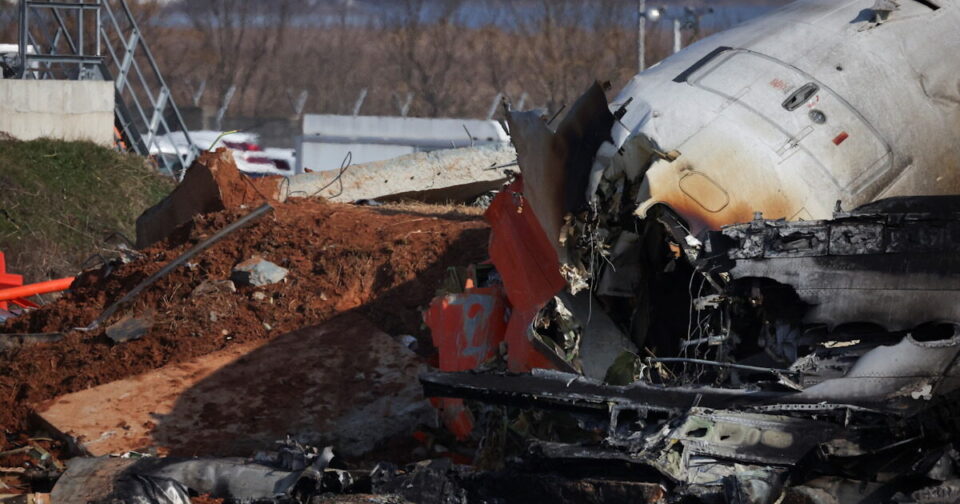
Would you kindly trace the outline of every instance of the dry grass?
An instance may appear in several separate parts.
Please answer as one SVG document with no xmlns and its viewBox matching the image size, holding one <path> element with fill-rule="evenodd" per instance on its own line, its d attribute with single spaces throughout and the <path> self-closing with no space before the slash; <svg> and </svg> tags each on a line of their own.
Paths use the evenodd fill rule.
<svg viewBox="0 0 960 504">
<path fill-rule="evenodd" d="M 412 201 L 386 203 L 377 208 L 381 211 L 391 213 L 398 213 L 409 214 L 422 217 L 411 217 L 414 219 L 443 218 L 453 220 L 475 220 L 482 219 L 485 209 L 477 206 L 456 203 L 440 204 L 430 204 Z"/>
<path fill-rule="evenodd" d="M 123 237 L 133 237 L 135 219 L 144 210 L 161 199 L 172 187 L 172 181 L 154 172 L 146 166 L 143 157 L 123 154 L 86 142 L 70 142 L 42 139 L 28 142 L 0 140 L 0 251 L 5 252 L 8 270 L 24 275 L 29 282 L 73 275 L 90 259 L 90 265 L 98 261 L 97 255 L 107 255 L 125 241 Z"/>
</svg>

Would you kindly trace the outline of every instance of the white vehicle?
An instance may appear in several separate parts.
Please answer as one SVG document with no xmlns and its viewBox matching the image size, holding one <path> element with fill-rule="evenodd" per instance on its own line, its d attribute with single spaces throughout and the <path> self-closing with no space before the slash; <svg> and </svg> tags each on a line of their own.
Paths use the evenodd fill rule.
<svg viewBox="0 0 960 504">
<path fill-rule="evenodd" d="M 20 64 L 19 49 L 19 45 L 15 43 L 0 43 L 0 78 L 12 78 L 16 75 L 16 70 Z M 27 49 L 27 53 L 32 55 L 37 53 L 36 48 L 31 44 Z M 31 65 L 31 69 L 39 69 L 39 63 L 34 61 Z"/>
<path fill-rule="evenodd" d="M 289 176 L 296 174 L 295 149 L 264 148 L 259 145 L 258 134 L 246 132 L 226 133 L 215 131 L 202 130 L 189 132 L 191 140 L 201 151 L 227 148 L 231 150 L 238 168 L 247 175 L 255 177 L 276 175 Z M 153 155 L 176 156 L 184 156 L 188 150 L 185 135 L 181 132 L 176 132 L 157 138 L 150 150 Z"/>
</svg>

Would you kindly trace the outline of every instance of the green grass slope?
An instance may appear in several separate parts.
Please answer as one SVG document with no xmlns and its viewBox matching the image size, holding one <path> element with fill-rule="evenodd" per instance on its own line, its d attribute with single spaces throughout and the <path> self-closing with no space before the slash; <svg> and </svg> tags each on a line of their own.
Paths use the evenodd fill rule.
<svg viewBox="0 0 960 504">
<path fill-rule="evenodd" d="M 149 168 L 142 157 L 117 152 L 88 142 L 68 142 L 46 139 L 31 141 L 0 140 L 0 252 L 5 252 L 8 272 L 23 274 L 27 283 L 71 275 L 78 272 L 85 261 L 96 254 L 105 254 L 118 243 L 116 239 L 109 239 L 115 232 L 131 238 L 135 237 L 135 220 L 140 213 L 163 198 L 173 188 L 173 181 Z"/>
</svg>

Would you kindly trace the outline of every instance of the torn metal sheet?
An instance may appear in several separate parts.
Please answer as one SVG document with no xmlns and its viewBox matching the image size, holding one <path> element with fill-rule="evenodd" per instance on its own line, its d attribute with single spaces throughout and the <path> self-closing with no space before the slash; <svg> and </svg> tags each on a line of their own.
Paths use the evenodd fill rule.
<svg viewBox="0 0 960 504">
<path fill-rule="evenodd" d="M 241 458 L 142 458 L 138 459 L 109 457 L 87 458 L 76 458 L 70 461 L 67 471 L 57 482 L 51 494 L 53 501 L 59 504 L 87 504 L 91 502 L 129 502 L 157 504 L 187 504 L 191 502 L 188 492 L 194 495 L 205 495 L 215 499 L 228 499 L 233 502 L 287 502 L 304 502 L 320 494 L 346 490 L 337 483 L 339 472 L 328 468 L 332 455 L 315 457 L 304 466 L 294 469 L 277 465 L 266 465 Z"/>
<path fill-rule="evenodd" d="M 466 288 L 463 293 L 449 294 L 434 299 L 424 315 L 424 321 L 431 331 L 433 342 L 439 353 L 439 369 L 446 371 L 461 371 L 480 368 L 495 358 L 499 352 L 499 347 L 504 338 L 507 320 L 505 301 L 501 288 L 496 287 L 482 288 Z M 434 398 L 433 403 L 440 411 L 441 418 L 448 429 L 460 439 L 468 437 L 474 426 L 474 419 L 463 403 L 462 399 L 446 398 Z M 470 283 L 475 285 L 475 279 L 470 279 Z"/>
<path fill-rule="evenodd" d="M 119 321 L 107 327 L 105 331 L 108 338 L 117 343 L 123 343 L 141 338 L 148 333 L 153 326 L 153 320 L 151 316 L 141 317 L 126 316 Z"/>
<path fill-rule="evenodd" d="M 805 390 L 799 395 L 798 400 L 805 402 L 828 401 L 834 403 L 873 405 L 882 404 L 890 408 L 917 408 L 917 402 L 929 401 L 935 397 L 951 394 L 960 388 L 960 371 L 956 364 L 960 351 L 960 333 L 948 340 L 919 342 L 909 335 L 901 342 L 892 346 L 881 346 L 866 353 L 842 376 L 827 379 Z"/>
<path fill-rule="evenodd" d="M 490 255 L 502 282 L 511 310 L 504 337 L 508 349 L 507 354 L 509 368 L 514 371 L 523 371 L 535 368 L 555 368 L 565 366 L 563 360 L 536 338 L 532 326 L 539 312 L 566 284 L 560 273 L 559 261 L 554 247 L 538 223 L 538 216 L 524 194 L 525 181 L 519 177 L 496 196 L 484 216 L 491 226 Z"/>
<path fill-rule="evenodd" d="M 137 236 L 137 249 L 143 249 L 172 235 L 177 228 L 190 222 L 194 216 L 219 211 L 229 207 L 237 207 L 244 203 L 251 205 L 259 203 L 266 199 L 277 199 L 279 195 L 280 178 L 265 178 L 253 183 L 240 174 L 230 151 L 226 149 L 220 149 L 215 152 L 206 152 L 187 170 L 181 183 L 161 202 L 145 211 L 137 220 L 136 226 Z"/>
<path fill-rule="evenodd" d="M 871 322 L 892 331 L 909 329 L 924 323 L 945 320 L 960 320 L 960 262 L 955 251 L 960 247 L 960 213 L 950 212 L 960 204 L 959 197 L 931 198 L 921 209 L 916 202 L 908 211 L 893 212 L 896 202 L 885 203 L 887 210 L 875 206 L 857 210 L 852 214 L 839 214 L 836 219 L 793 223 L 759 218 L 749 223 L 724 228 L 722 235 L 729 243 L 717 243 L 712 254 L 725 254 L 736 263 L 728 271 L 733 278 L 768 278 L 793 288 L 801 301 L 810 306 L 803 318 L 803 323 L 820 323 L 834 326 L 841 323 Z"/>
<path fill-rule="evenodd" d="M 639 352 L 633 342 L 629 340 L 614 322 L 604 311 L 600 310 L 596 300 L 587 292 L 582 292 L 575 296 L 565 292 L 558 296 L 571 311 L 572 318 L 582 325 L 582 334 L 579 338 L 578 353 L 584 375 L 589 378 L 602 379 L 607 375 L 609 369 L 620 355 L 626 351 L 635 354 Z M 598 309 L 593 310 L 595 303 Z"/>
<path fill-rule="evenodd" d="M 586 189 L 589 184 L 594 165 L 594 156 L 604 143 L 613 144 L 609 133 L 616 119 L 606 106 L 605 88 L 598 83 L 594 83 L 572 106 L 554 133 L 536 112 L 520 112 L 508 111 L 508 122 L 511 138 L 517 149 L 519 163 L 523 175 L 529 182 L 524 192 L 539 219 L 542 229 L 561 255 L 560 232 L 564 215 L 585 210 L 590 197 Z"/>
<path fill-rule="evenodd" d="M 526 192 L 527 180 L 519 177 L 499 193 L 485 213 L 485 218 L 491 225 L 490 257 L 501 277 L 507 297 L 514 308 L 520 310 L 539 309 L 565 286 L 565 281 L 560 275 L 560 264 L 549 237 L 540 226 L 538 210 L 531 204 Z"/>
<path fill-rule="evenodd" d="M 740 390 L 700 387 L 696 388 L 654 386 L 639 382 L 626 386 L 610 386 L 574 373 L 538 369 L 526 374 L 480 373 L 473 372 L 451 373 L 426 373 L 419 376 L 426 395 L 432 397 L 458 397 L 523 407 L 554 408 L 606 415 L 612 404 L 628 409 L 644 409 L 674 413 L 679 413 L 696 404 L 712 408 L 736 405 L 744 406 L 765 404 L 789 397 L 792 393 Z"/>
</svg>

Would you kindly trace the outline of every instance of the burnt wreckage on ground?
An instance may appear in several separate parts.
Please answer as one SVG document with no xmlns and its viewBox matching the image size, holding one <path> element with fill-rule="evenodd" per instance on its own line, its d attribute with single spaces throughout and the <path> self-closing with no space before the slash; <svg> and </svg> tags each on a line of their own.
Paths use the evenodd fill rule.
<svg viewBox="0 0 960 504">
<path fill-rule="evenodd" d="M 633 381 L 620 386 L 607 383 L 571 373 L 538 369 L 525 376 L 498 372 L 426 375 L 421 378 L 429 395 L 469 398 L 491 403 L 565 411 L 577 417 L 586 431 L 603 432 L 591 442 L 564 443 L 564 438 L 536 440 L 530 453 L 550 459 L 626 461 L 659 469 L 676 494 L 726 498 L 734 502 L 774 502 L 790 484 L 789 493 L 811 497 L 843 487 L 861 500 L 891 498 L 898 492 L 915 491 L 955 478 L 953 441 L 960 426 L 960 407 L 957 403 L 960 381 L 960 326 L 944 320 L 957 320 L 960 266 L 955 252 L 960 244 L 960 196 L 883 200 L 825 221 L 791 222 L 759 219 L 709 234 L 690 264 L 694 298 L 672 300 L 691 309 L 689 336 L 672 346 L 649 351 L 657 357 L 631 358 Z"/>
<path fill-rule="evenodd" d="M 558 271 L 538 271 L 544 277 L 561 276 L 564 287 L 542 301 L 525 335 L 550 357 L 552 370 L 494 363 L 473 371 L 425 374 L 421 379 L 429 396 L 476 400 L 480 404 L 511 406 L 503 422 L 515 426 L 530 409 L 568 414 L 568 428 L 528 435 L 524 460 L 632 464 L 636 478 L 665 485 L 668 499 L 771 503 L 787 497 L 813 502 L 952 502 L 960 497 L 960 457 L 954 447 L 960 425 L 960 257 L 960 183 L 960 80 L 955 61 L 938 64 L 916 51 L 936 32 L 947 46 L 960 47 L 958 3 L 901 1 L 891 9 L 869 1 L 801 0 L 770 16 L 699 43 L 636 78 L 609 104 L 599 83 L 576 102 L 555 130 L 533 113 L 508 112 L 509 130 L 518 151 L 521 176 L 501 197 L 516 200 L 517 212 L 532 212 L 542 232 L 529 235 L 531 264 L 558 264 Z M 520 290 L 506 272 L 522 259 L 499 259 L 492 245 L 493 262 L 512 304 Z M 924 127 L 925 137 L 901 134 L 904 121 Z M 917 77 L 903 90 L 882 89 Z M 863 54 L 879 54 L 883 62 L 865 61 Z M 882 75 L 878 90 L 864 85 Z"/>
</svg>

